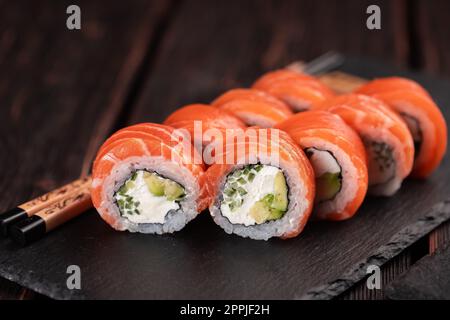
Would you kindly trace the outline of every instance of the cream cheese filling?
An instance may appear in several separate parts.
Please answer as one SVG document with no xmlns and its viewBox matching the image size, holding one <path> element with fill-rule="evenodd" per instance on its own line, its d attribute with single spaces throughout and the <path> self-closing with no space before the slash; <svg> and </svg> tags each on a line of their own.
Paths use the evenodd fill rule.
<svg viewBox="0 0 450 320">
<path fill-rule="evenodd" d="M 151 193 L 144 178 L 144 170 L 137 170 L 132 179 L 126 182 L 127 186 L 129 186 L 125 192 L 117 192 L 114 196 L 117 202 L 123 204 L 124 210 L 121 210 L 122 216 L 135 223 L 164 223 L 167 214 L 172 210 L 177 210 L 181 207 L 178 202 L 174 200 L 169 200 L 164 195 L 160 196 L 157 196 Z"/>
<path fill-rule="evenodd" d="M 240 205 L 234 208 L 227 203 L 222 202 L 220 208 L 223 216 L 227 218 L 232 224 L 242 224 L 246 226 L 258 224 L 253 217 L 249 215 L 250 211 L 254 204 L 269 194 L 275 194 L 275 176 L 282 171 L 277 167 L 266 165 L 262 165 L 260 171 L 255 174 L 251 182 L 239 184 L 239 181 L 232 181 L 232 175 L 228 177 L 223 189 L 226 190 L 233 186 L 231 184 L 236 184 L 246 192 L 237 193 L 235 196 Z"/>
</svg>

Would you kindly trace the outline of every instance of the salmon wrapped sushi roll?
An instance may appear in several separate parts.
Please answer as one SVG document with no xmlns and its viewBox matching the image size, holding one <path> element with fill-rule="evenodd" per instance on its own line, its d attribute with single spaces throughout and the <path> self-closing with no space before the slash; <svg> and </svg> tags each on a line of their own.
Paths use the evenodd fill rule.
<svg viewBox="0 0 450 320">
<path fill-rule="evenodd" d="M 192 141 L 198 150 L 208 145 L 213 139 L 212 137 L 216 135 L 214 131 L 218 132 L 219 135 L 224 135 L 227 129 L 245 129 L 247 126 L 238 118 L 227 111 L 207 105 L 201 104 L 191 104 L 183 107 L 175 111 L 165 119 L 164 124 L 179 129 L 185 129 L 191 135 Z M 211 134 L 207 134 L 209 130 Z"/>
<path fill-rule="evenodd" d="M 254 89 L 234 89 L 228 91 L 216 99 L 211 105 L 230 112 L 243 121 L 247 126 L 258 126 L 262 128 L 267 128 L 272 127 L 277 123 L 289 118 L 293 113 L 285 103 L 278 99 L 262 91 Z"/>
<path fill-rule="evenodd" d="M 334 96 L 334 92 L 317 79 L 309 75 L 286 69 L 281 69 L 267 73 L 261 77 L 253 84 L 253 88 L 264 91 L 272 95 L 285 102 L 295 112 L 308 110 L 313 104 L 317 104 Z"/>
<path fill-rule="evenodd" d="M 415 82 L 407 79 L 395 77 L 374 80 L 359 88 L 357 92 L 375 97 L 383 101 L 396 111 L 405 121 L 414 139 L 415 151 L 415 160 L 412 175 L 421 178 L 426 177 L 432 173 L 439 165 L 445 155 L 447 143 L 447 129 L 446 122 L 439 108 L 432 99 L 425 89 Z"/>
<path fill-rule="evenodd" d="M 218 154 L 216 163 L 207 169 L 207 178 L 213 199 L 210 202 L 210 212 L 215 222 L 228 233 L 259 240 L 266 240 L 272 237 L 290 238 L 298 235 L 304 227 L 310 215 L 314 199 L 314 174 L 311 166 L 305 154 L 286 133 L 276 129 L 249 128 L 245 132 L 245 136 L 253 138 L 240 139 L 227 144 L 223 154 Z"/>
<path fill-rule="evenodd" d="M 414 146 L 412 136 L 403 120 L 382 101 L 368 96 L 356 94 L 347 94 L 336 97 L 316 106 L 315 109 L 325 110 L 337 114 L 351 127 L 358 133 L 364 143 L 368 165 L 369 179 L 369 190 L 370 194 L 388 196 L 393 195 L 400 187 L 402 182 L 410 173 L 412 169 L 414 158 Z"/>
<path fill-rule="evenodd" d="M 144 123 L 122 129 L 111 136 L 100 148 L 93 165 L 91 194 L 93 203 L 102 218 L 115 229 L 136 232 L 161 234 L 174 232 L 181 229 L 201 211 L 207 207 L 207 190 L 205 184 L 205 175 L 203 166 L 194 163 L 194 153 L 196 152 L 188 138 L 183 141 L 174 133 L 174 129 L 170 127 L 151 123 Z"/>
<path fill-rule="evenodd" d="M 288 133 L 293 139 L 304 150 L 310 161 L 314 170 L 316 186 L 315 204 L 313 214 L 314 218 L 330 220 L 346 220 L 355 214 L 362 203 L 366 194 L 368 186 L 368 176 L 364 145 L 356 132 L 352 129 L 338 116 L 326 111 L 314 110 L 300 113 L 277 125 L 276 127 Z"/>
</svg>

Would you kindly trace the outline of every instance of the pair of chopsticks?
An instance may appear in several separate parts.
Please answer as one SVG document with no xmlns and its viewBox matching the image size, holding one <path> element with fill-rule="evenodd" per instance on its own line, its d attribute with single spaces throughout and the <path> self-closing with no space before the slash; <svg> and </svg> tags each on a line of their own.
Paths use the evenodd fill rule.
<svg viewBox="0 0 450 320">
<path fill-rule="evenodd" d="M 1 214 L 0 215 L 0 231 L 3 236 L 8 236 L 13 240 L 21 245 L 25 245 L 34 241 L 40 238 L 48 232 L 54 229 L 82 213 L 92 207 L 90 192 L 91 182 L 91 178 L 87 177 L 76 180 L 22 204 Z"/>
<path fill-rule="evenodd" d="M 294 62 L 287 66 L 286 68 L 296 71 L 314 75 L 330 88 L 334 91 L 340 94 L 353 92 L 358 87 L 368 82 L 367 80 L 350 74 L 338 71 L 333 71 L 341 66 L 344 62 L 344 57 L 338 53 L 334 52 L 328 52 L 305 64 L 300 61 Z"/>
<path fill-rule="evenodd" d="M 22 204 L 12 209 L 0 214 L 0 233 L 9 237 L 19 244 L 24 245 L 37 240 L 50 231 L 70 220 L 92 207 L 90 192 L 91 178 L 87 177 L 74 181 L 55 190 L 49 192 L 39 197 Z M 341 66 L 344 61 L 343 55 L 333 52 L 329 52 L 321 56 L 306 64 L 299 62 L 292 63 L 287 68 L 315 75 L 332 89 L 339 93 L 343 93 L 352 91 L 357 87 L 365 82 L 366 80 L 347 74 L 338 71 L 326 73 Z"/>
</svg>

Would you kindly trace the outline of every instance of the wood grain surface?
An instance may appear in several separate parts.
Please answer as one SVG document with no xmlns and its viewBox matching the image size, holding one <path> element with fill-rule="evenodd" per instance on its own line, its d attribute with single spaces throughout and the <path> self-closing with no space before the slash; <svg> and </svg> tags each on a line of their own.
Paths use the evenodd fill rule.
<svg viewBox="0 0 450 320">
<path fill-rule="evenodd" d="M 414 42 L 418 66 L 429 72 L 436 73 L 440 73 L 450 77 L 450 44 L 448 40 L 450 37 L 450 24 L 448 15 L 450 11 L 450 2 L 443 0 L 418 0 L 413 8 L 414 12 L 413 31 L 416 37 Z"/>
<path fill-rule="evenodd" d="M 162 41 L 154 66 L 149 72 L 136 106 L 131 115 L 129 122 L 133 123 L 146 120 L 161 121 L 174 109 L 184 104 L 196 102 L 208 102 L 221 93 L 230 88 L 249 85 L 265 71 L 284 66 L 296 60 L 309 60 L 332 49 L 352 54 L 361 54 L 369 50 L 374 57 L 384 58 L 400 65 L 407 59 L 408 49 L 406 44 L 397 39 L 404 39 L 403 30 L 396 24 L 402 24 L 401 18 L 394 18 L 402 5 L 402 1 L 380 1 L 385 16 L 383 30 L 372 32 L 365 28 L 365 8 L 372 2 L 368 1 L 331 1 L 321 4 L 316 1 L 216 1 L 199 0 L 182 2 L 173 18 Z M 341 19 L 347 16 L 353 19 Z"/>
</svg>

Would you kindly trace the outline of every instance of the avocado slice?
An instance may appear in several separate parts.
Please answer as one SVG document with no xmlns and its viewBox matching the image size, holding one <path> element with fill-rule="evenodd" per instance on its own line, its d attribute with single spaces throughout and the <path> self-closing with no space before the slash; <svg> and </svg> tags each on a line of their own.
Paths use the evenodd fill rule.
<svg viewBox="0 0 450 320">
<path fill-rule="evenodd" d="M 148 189 L 153 195 L 158 196 L 163 196 L 165 193 L 165 186 L 164 179 L 159 177 L 155 174 L 147 172 L 142 173 L 144 174 L 143 178 L 146 184 Z"/>
<path fill-rule="evenodd" d="M 176 182 L 167 179 L 163 182 L 165 182 L 165 186 L 164 193 L 168 200 L 170 201 L 177 200 L 181 198 L 185 195 L 184 188 Z"/>
<path fill-rule="evenodd" d="M 276 197 L 274 194 L 268 194 L 260 200 L 255 203 L 250 210 L 249 215 L 254 219 L 256 223 L 260 224 L 270 220 L 276 220 L 282 217 L 287 210 L 281 210 L 274 208 L 274 204 Z"/>
<path fill-rule="evenodd" d="M 316 196 L 317 200 L 322 201 L 333 199 L 338 192 L 340 191 L 341 187 L 341 180 L 339 172 L 333 173 L 327 172 L 322 175 L 316 179 Z"/>
<path fill-rule="evenodd" d="M 272 208 L 271 210 L 271 214 L 267 220 L 276 220 L 282 218 L 286 211 L 279 210 L 275 209 Z"/>
<path fill-rule="evenodd" d="M 251 208 L 249 214 L 255 221 L 258 224 L 262 223 L 268 220 L 271 214 L 271 210 L 270 208 L 264 200 L 258 200 Z"/>
<path fill-rule="evenodd" d="M 286 211 L 288 206 L 287 184 L 283 173 L 282 172 L 278 172 L 275 177 L 274 182 L 274 188 L 275 192 L 274 194 L 274 198 L 272 202 L 271 207 L 277 210 L 282 211 Z"/>
<path fill-rule="evenodd" d="M 131 180 L 129 180 L 125 183 L 125 187 L 126 191 L 127 191 L 135 187 L 135 182 Z"/>
<path fill-rule="evenodd" d="M 119 188 L 118 193 L 122 194 L 122 195 L 126 194 L 126 192 L 135 186 L 135 184 L 132 180 L 128 180 Z"/>
</svg>

